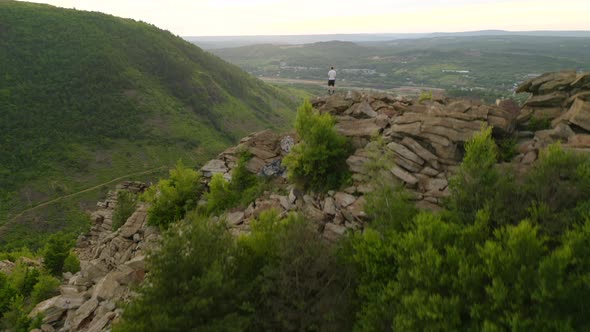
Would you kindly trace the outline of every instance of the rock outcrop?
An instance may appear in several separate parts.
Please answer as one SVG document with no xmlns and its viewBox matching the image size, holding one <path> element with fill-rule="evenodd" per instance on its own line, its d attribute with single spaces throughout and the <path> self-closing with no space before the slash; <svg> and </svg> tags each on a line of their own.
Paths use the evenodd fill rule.
<svg viewBox="0 0 590 332">
<path fill-rule="evenodd" d="M 520 128 L 518 150 L 520 154 L 517 160 L 525 164 L 530 164 L 536 159 L 540 150 L 552 143 L 560 141 L 564 148 L 579 151 L 590 152 L 590 72 L 580 73 L 573 71 L 562 71 L 564 72 L 547 73 L 523 83 L 517 88 L 517 92 L 527 92 L 531 95 L 524 105 L 517 119 L 517 123 Z M 534 132 L 527 131 L 535 122 L 544 124 L 548 127 Z"/>
<path fill-rule="evenodd" d="M 255 133 L 243 139 L 237 147 L 229 148 L 201 169 L 206 183 L 214 173 L 220 173 L 230 181 L 232 170 L 236 167 L 239 151 L 248 150 L 252 155 L 247 167 L 251 172 L 264 176 L 275 176 L 284 186 L 284 194 L 266 193 L 242 211 L 233 211 L 223 217 L 235 233 L 248 232 L 250 221 L 268 208 L 274 208 L 283 214 L 293 211 L 298 211 L 317 224 L 318 228 L 327 240 L 335 240 L 349 229 L 360 229 L 366 217 L 364 210 L 365 199 L 364 194 L 373 190 L 374 177 L 371 165 L 378 161 L 388 165 L 379 176 L 403 184 L 409 190 L 420 207 L 438 210 L 441 200 L 448 195 L 448 179 L 462 160 L 464 143 L 485 125 L 492 125 L 496 136 L 512 135 L 516 126 L 516 113 L 508 108 L 464 100 L 439 99 L 421 102 L 411 99 L 384 94 L 365 94 L 352 91 L 345 96 L 334 95 L 313 100 L 313 106 L 321 112 L 329 113 L 336 118 L 336 131 L 350 139 L 357 151 L 347 159 L 347 163 L 352 174 L 353 185 L 340 192 L 329 192 L 325 194 L 303 193 L 287 183 L 285 170 L 280 162 L 298 140 L 295 134 L 278 135 L 268 131 Z"/>
<path fill-rule="evenodd" d="M 250 222 L 271 207 L 283 215 L 295 210 L 311 220 L 327 241 L 335 241 L 350 229 L 361 229 L 366 219 L 364 195 L 374 190 L 377 182 L 395 182 L 405 187 L 419 208 L 440 210 L 442 200 L 449 195 L 449 179 L 457 171 L 464 154 L 464 143 L 484 126 L 492 126 L 495 138 L 518 138 L 518 154 L 511 162 L 526 168 L 536 160 L 540 149 L 555 141 L 563 141 L 565 148 L 590 152 L 590 73 L 561 72 L 546 74 L 522 84 L 517 91 L 532 93 L 521 111 L 515 103 L 503 102 L 496 106 L 468 100 L 452 100 L 444 98 L 422 101 L 385 94 L 360 93 L 352 91 L 347 94 L 318 98 L 312 102 L 314 109 L 335 116 L 337 132 L 349 138 L 356 150 L 346 161 L 352 176 L 350 187 L 324 193 L 304 193 L 288 182 L 282 160 L 299 140 L 294 132 L 280 135 L 268 130 L 254 133 L 242 139 L 238 145 L 227 149 L 201 167 L 205 186 L 215 174 L 221 174 L 229 181 L 241 155 L 246 150 L 251 156 L 245 167 L 252 173 L 273 179 L 277 190 L 266 192 L 244 209 L 236 208 L 219 217 L 235 235 L 250 232 Z M 81 260 L 82 270 L 74 275 L 65 276 L 67 283 L 60 287 L 60 295 L 39 304 L 32 313 L 44 312 L 44 322 L 59 331 L 107 331 L 121 313 L 116 304 L 134 297 L 129 286 L 139 283 L 146 273 L 145 254 L 158 242 L 159 234 L 146 223 L 147 206 L 141 203 L 135 212 L 118 231 L 112 231 L 112 216 L 116 203 L 116 192 L 111 192 L 105 201 L 98 203 L 98 210 L 91 215 L 94 224 L 90 233 L 78 239 L 77 253 Z M 550 119 L 550 129 L 531 131 L 525 129 L 531 119 Z M 139 192 L 146 188 L 142 183 L 126 182 L 117 189 Z M 11 270 L 10 262 L 0 262 L 0 269 Z"/>
<path fill-rule="evenodd" d="M 116 188 L 117 190 L 109 193 L 106 200 L 97 204 L 98 209 L 92 215 L 93 226 L 91 232 L 78 238 L 76 251 L 81 263 L 81 271 L 73 275 L 64 274 L 65 283 L 60 288 L 60 295 L 39 303 L 29 315 L 34 316 L 39 313 L 44 314 L 43 322 L 57 331 L 76 331 L 97 332 L 110 330 L 112 320 L 117 318 L 121 312 L 116 306 L 119 302 L 125 302 L 133 297 L 131 286 L 136 285 L 143 280 L 146 270 L 145 259 L 146 251 L 157 243 L 159 236 L 157 230 L 148 226 L 146 220 L 147 208 L 146 204 L 139 204 L 136 210 L 120 229 L 112 232 L 112 217 L 117 201 L 117 191 L 122 190 L 126 190 L 137 193 L 145 190 L 145 185 L 138 182 L 126 182 Z"/>
</svg>

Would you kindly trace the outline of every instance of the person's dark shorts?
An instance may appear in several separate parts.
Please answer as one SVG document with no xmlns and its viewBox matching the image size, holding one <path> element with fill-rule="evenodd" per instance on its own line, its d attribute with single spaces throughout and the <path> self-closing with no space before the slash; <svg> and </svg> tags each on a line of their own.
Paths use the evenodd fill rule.
<svg viewBox="0 0 590 332">
<path fill-rule="evenodd" d="M 334 87 L 335 85 L 335 80 L 328 80 L 328 86 Z"/>
</svg>

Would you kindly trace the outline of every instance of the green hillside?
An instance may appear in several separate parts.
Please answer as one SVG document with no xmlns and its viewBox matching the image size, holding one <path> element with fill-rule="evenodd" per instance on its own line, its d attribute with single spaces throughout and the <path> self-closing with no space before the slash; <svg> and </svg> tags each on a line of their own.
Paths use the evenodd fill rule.
<svg viewBox="0 0 590 332">
<path fill-rule="evenodd" d="M 169 33 L 149 24 L 102 14 L 13 1 L 0 1 L 0 237 L 6 242 L 13 227 L 4 224 L 20 212 L 39 203 L 91 187 L 124 175 L 170 165 L 181 157 L 190 166 L 207 159 L 246 133 L 265 128 L 283 129 L 293 118 L 293 100 L 234 66 Z M 26 228 L 38 230 L 52 230 L 66 227 L 67 221 L 42 216 Z"/>
</svg>

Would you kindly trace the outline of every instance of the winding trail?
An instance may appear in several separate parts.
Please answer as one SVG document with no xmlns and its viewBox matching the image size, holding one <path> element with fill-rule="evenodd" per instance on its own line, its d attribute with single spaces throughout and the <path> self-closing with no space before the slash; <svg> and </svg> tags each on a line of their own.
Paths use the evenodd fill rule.
<svg viewBox="0 0 590 332">
<path fill-rule="evenodd" d="M 105 185 L 111 184 L 111 183 L 123 180 L 123 179 L 134 176 L 152 173 L 158 170 L 170 167 L 168 166 L 161 166 L 159 167 L 140 172 L 133 173 L 122 176 L 94 186 L 77 192 L 59 197 L 39 204 L 33 207 L 24 210 L 19 213 L 13 217 L 0 227 L 0 234 L 2 234 L 2 229 L 7 225 L 13 222 L 20 217 L 26 213 L 43 207 L 64 199 L 76 196 L 80 194 L 95 190 Z"/>
</svg>

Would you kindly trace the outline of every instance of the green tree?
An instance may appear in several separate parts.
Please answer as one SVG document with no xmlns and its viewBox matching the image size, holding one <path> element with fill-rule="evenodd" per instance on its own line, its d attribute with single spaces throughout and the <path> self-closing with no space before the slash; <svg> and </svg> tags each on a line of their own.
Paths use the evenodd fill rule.
<svg viewBox="0 0 590 332">
<path fill-rule="evenodd" d="M 23 332 L 28 332 L 36 328 L 40 327 L 42 322 L 41 318 L 29 318 L 27 308 L 25 304 L 25 298 L 21 295 L 16 295 L 12 300 L 8 310 L 0 322 L 0 326 L 6 331 Z"/>
<path fill-rule="evenodd" d="M 10 274 L 8 278 L 10 283 L 15 290 L 22 295 L 26 297 L 30 295 L 32 291 L 34 286 L 37 282 L 40 274 L 39 270 L 28 266 L 21 261 L 17 261 L 17 263 L 15 267 Z"/>
<path fill-rule="evenodd" d="M 222 174 L 214 174 L 209 184 L 209 191 L 204 196 L 207 202 L 206 211 L 207 215 L 218 214 L 227 209 L 239 206 L 245 207 L 261 195 L 267 186 L 265 180 L 250 172 L 246 167 L 247 163 L 251 159 L 251 155 L 248 151 L 244 151 L 239 154 L 237 165 L 232 171 L 231 181 L 227 181 Z"/>
<path fill-rule="evenodd" d="M 45 267 L 51 274 L 56 276 L 60 276 L 63 270 L 64 262 L 66 258 L 69 254 L 70 250 L 73 246 L 72 242 L 66 235 L 59 233 L 50 236 L 45 247 L 43 251 L 43 263 Z"/>
<path fill-rule="evenodd" d="M 140 297 L 125 309 L 122 322 L 115 326 L 115 331 L 175 331 L 182 330 L 217 331 L 325 331 L 350 329 L 352 313 L 350 300 L 352 293 L 349 276 L 339 264 L 332 248 L 322 241 L 314 227 L 302 218 L 293 215 L 283 219 L 274 211 L 263 213 L 252 226 L 252 233 L 236 240 L 223 224 L 191 212 L 184 221 L 171 226 L 165 236 L 158 254 L 150 257 L 151 266 L 149 282 L 140 287 Z"/>
<path fill-rule="evenodd" d="M 8 279 L 5 274 L 0 272 L 0 319 L 9 308 L 12 298 L 18 293 L 10 284 Z"/>
<path fill-rule="evenodd" d="M 35 285 L 31 294 L 31 303 L 39 303 L 54 296 L 59 294 L 58 288 L 61 283 L 58 279 L 52 276 L 48 275 L 42 275 L 38 278 L 38 282 Z"/>
<path fill-rule="evenodd" d="M 314 225 L 298 215 L 292 214 L 285 219 L 280 218 L 276 212 L 272 210 L 262 213 L 259 219 L 254 223 L 251 236 L 241 238 L 238 244 L 242 251 L 239 260 L 249 265 L 238 266 L 240 271 L 253 271 L 248 274 L 258 274 L 254 292 L 249 295 L 249 300 L 256 308 L 254 322 L 248 330 L 255 331 L 342 331 L 349 330 L 352 324 L 351 289 L 346 287 L 352 282 L 350 271 L 339 262 L 335 252 L 336 248 L 330 246 L 319 237 Z"/>
<path fill-rule="evenodd" d="M 166 229 L 172 222 L 180 220 L 184 217 L 186 213 L 196 207 L 196 203 L 200 195 L 201 188 L 200 179 L 200 173 L 186 167 L 179 161 L 174 169 L 170 170 L 170 177 L 159 181 L 157 185 L 151 187 L 142 195 L 143 199 L 151 203 L 148 213 L 148 221 L 150 225 L 159 226 Z"/>
<path fill-rule="evenodd" d="M 340 186 L 348 175 L 346 160 L 350 153 L 350 146 L 345 138 L 337 133 L 334 127 L 335 121 L 329 113 L 321 114 L 313 110 L 312 106 L 307 99 L 297 111 L 295 129 L 301 140 L 283 160 L 288 170 L 290 178 L 308 189 L 319 190 L 326 190 Z"/>
<path fill-rule="evenodd" d="M 184 222 L 172 225 L 164 237 L 158 255 L 150 255 L 150 284 L 144 284 L 140 291 L 141 295 L 138 299 L 125 309 L 122 322 L 115 327 L 114 331 L 243 331 L 250 320 L 248 311 L 242 308 L 242 300 L 239 288 L 248 286 L 236 284 L 237 280 L 233 279 L 235 264 L 235 242 L 221 223 L 216 223 L 207 218 L 199 216 L 195 213 L 190 213 Z"/>
<path fill-rule="evenodd" d="M 532 169 L 525 177 L 525 188 L 527 195 L 529 216 L 542 226 L 542 232 L 552 235 L 563 232 L 572 226 L 572 222 L 580 223 L 584 221 L 584 214 L 590 211 L 590 209 L 583 209 L 590 196 L 590 156 L 565 150 L 558 144 L 554 144 L 541 151 L 538 161 L 534 164 Z"/>
<path fill-rule="evenodd" d="M 76 272 L 80 271 L 80 262 L 78 258 L 74 252 L 70 251 L 67 257 L 65 258 L 63 266 L 63 271 L 65 272 L 76 273 Z"/>
</svg>

